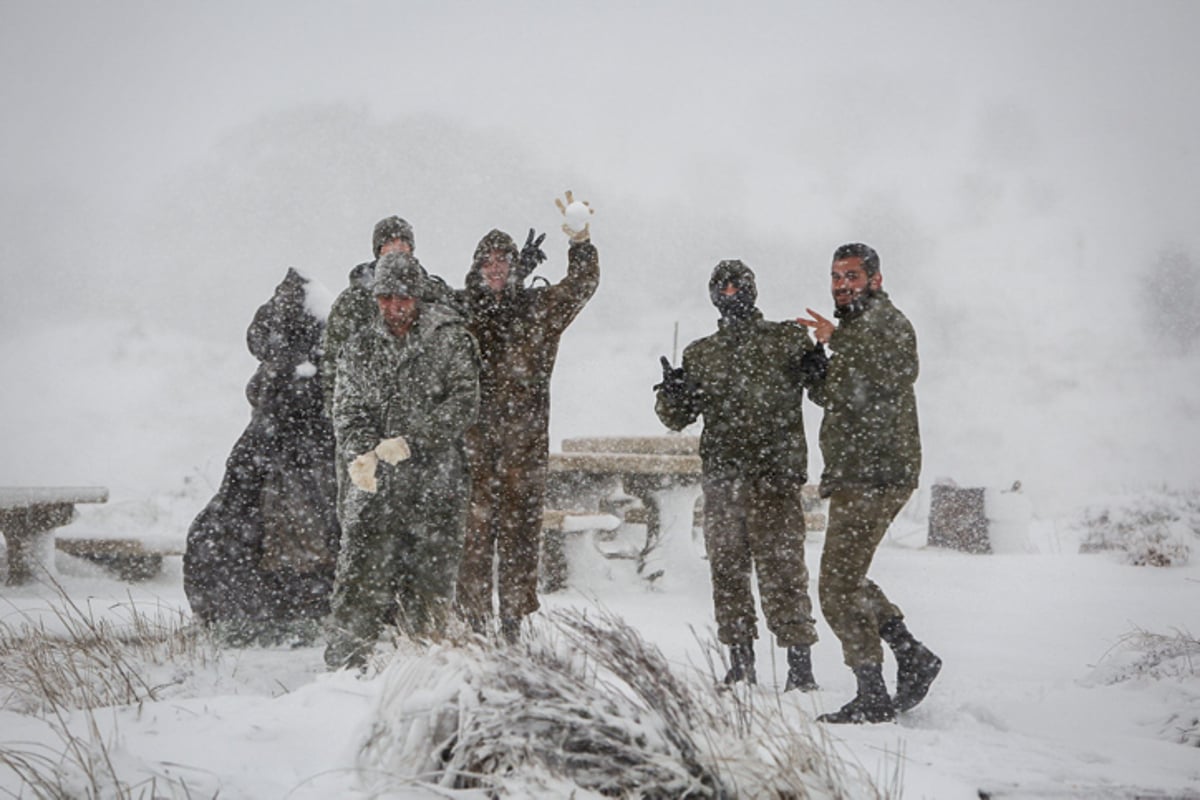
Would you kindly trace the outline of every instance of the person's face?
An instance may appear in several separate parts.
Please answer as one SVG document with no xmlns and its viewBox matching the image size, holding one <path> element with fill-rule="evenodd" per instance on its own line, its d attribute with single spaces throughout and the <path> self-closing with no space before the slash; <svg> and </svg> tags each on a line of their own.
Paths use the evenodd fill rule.
<svg viewBox="0 0 1200 800">
<path fill-rule="evenodd" d="M 411 245 L 404 239 L 397 238 L 385 242 L 380 248 L 380 257 L 393 253 L 401 253 L 411 255 L 412 251 Z"/>
<path fill-rule="evenodd" d="M 840 308 L 847 307 L 869 292 L 880 289 L 882 278 L 879 272 L 869 278 L 862 264 L 862 257 L 851 257 L 834 261 L 831 270 L 831 288 L 835 305 Z"/>
<path fill-rule="evenodd" d="M 394 335 L 401 337 L 405 335 L 416 320 L 418 315 L 418 302 L 416 298 L 406 295 L 388 294 L 390 295 L 378 295 L 376 299 L 385 325 Z"/>
<path fill-rule="evenodd" d="M 501 292 L 506 285 L 511 267 L 507 253 L 500 251 L 491 251 L 481 265 L 480 273 L 484 283 L 492 292 Z"/>
</svg>

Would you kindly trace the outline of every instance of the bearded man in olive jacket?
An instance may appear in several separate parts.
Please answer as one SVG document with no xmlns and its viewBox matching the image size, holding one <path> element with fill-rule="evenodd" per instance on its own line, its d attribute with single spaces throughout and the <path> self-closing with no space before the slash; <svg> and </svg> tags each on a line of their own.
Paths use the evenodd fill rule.
<svg viewBox="0 0 1200 800">
<path fill-rule="evenodd" d="M 797 321 L 814 329 L 816 339 L 833 350 L 823 377 L 810 389 L 810 399 L 825 408 L 819 439 L 825 464 L 819 492 L 831 502 L 818 584 L 822 612 L 842 644 L 844 661 L 856 675 L 857 695 L 837 712 L 822 715 L 818 720 L 836 723 L 883 722 L 922 701 L 941 668 L 941 660 L 913 637 L 906 628 L 903 613 L 867 575 L 874 553 L 892 521 L 919 483 L 921 448 L 914 386 L 919 370 L 916 336 L 912 325 L 883 290 L 878 253 L 866 244 L 856 243 L 841 246 L 834 252 L 831 275 L 837 325 L 808 308 L 810 318 Z M 889 696 L 883 679 L 881 638 L 892 648 L 898 664 L 897 689 L 894 699 Z"/>
<path fill-rule="evenodd" d="M 549 452 L 550 382 L 562 334 L 592 296 L 599 283 L 598 251 L 591 241 L 587 223 L 579 231 L 563 223 L 569 239 L 567 275 L 555 285 L 525 286 L 525 279 L 545 256 L 531 229 L 525 247 L 520 252 L 510 235 L 494 229 L 478 242 L 462 296 L 469 313 L 468 327 L 478 342 L 482 362 L 480 418 L 466 434 L 472 480 L 471 507 L 457 589 L 458 608 L 478 633 L 488 631 L 493 614 L 493 561 L 498 561 L 496 589 L 501 630 L 510 641 L 517 636 L 521 619 L 538 609 L 537 577 Z"/>
<path fill-rule="evenodd" d="M 343 533 L 332 600 L 325 660 L 329 667 L 363 666 L 383 625 L 395 613 L 398 626 L 413 637 L 426 638 L 442 634 L 450 610 L 462 546 L 469 493 L 463 436 L 479 410 L 479 367 L 476 347 L 459 314 L 421 299 L 426 274 L 411 256 L 397 252 L 380 258 L 372 288 L 380 311 L 375 321 L 344 344 L 337 366 L 333 414 L 338 469 L 348 487 L 338 506 Z"/>
<path fill-rule="evenodd" d="M 757 621 L 751 585 L 752 568 L 757 572 L 764 617 L 779 646 L 787 649 L 789 669 L 785 689 L 817 689 L 811 666 L 811 645 L 817 641 L 804 554 L 805 524 L 801 491 L 807 479 L 807 447 L 802 414 L 803 387 L 822 356 L 801 326 L 764 320 L 756 305 L 757 291 L 753 271 L 739 260 L 726 260 L 715 266 L 709 281 L 710 298 L 721 314 L 716 333 L 694 342 L 684 349 L 682 366 L 674 370 L 663 357 L 664 380 L 657 386 L 656 413 L 667 427 L 679 431 L 703 415 L 704 423 L 700 444 L 703 474 L 704 528 L 719 641 L 729 646 L 731 666 L 724 682 L 756 682 L 753 641 L 757 638 Z"/>
</svg>

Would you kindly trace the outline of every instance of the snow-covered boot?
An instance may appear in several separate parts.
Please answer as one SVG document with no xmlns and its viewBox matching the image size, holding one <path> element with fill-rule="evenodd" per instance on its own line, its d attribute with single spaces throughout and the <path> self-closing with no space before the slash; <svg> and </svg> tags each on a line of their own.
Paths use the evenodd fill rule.
<svg viewBox="0 0 1200 800">
<path fill-rule="evenodd" d="M 894 719 L 896 713 L 892 700 L 888 695 L 880 664 L 866 664 L 854 669 L 857 682 L 857 694 L 852 700 L 836 712 L 820 715 L 816 721 L 839 724 L 857 724 L 886 722 Z"/>
<path fill-rule="evenodd" d="M 898 664 L 895 699 L 894 704 L 898 712 L 908 711 L 923 700 L 942 667 L 942 660 L 911 635 L 902 619 L 896 618 L 884 623 L 880 629 L 880 636 L 892 649 Z"/>
<path fill-rule="evenodd" d="M 812 691 L 819 688 L 813 675 L 811 659 L 811 648 L 809 644 L 788 646 L 787 650 L 788 672 L 784 692 L 796 689 L 805 692 Z"/>
<path fill-rule="evenodd" d="M 743 681 L 751 685 L 756 685 L 755 656 L 752 642 L 731 645 L 729 649 L 730 655 L 730 667 L 724 678 L 724 684 L 728 685 Z"/>
</svg>

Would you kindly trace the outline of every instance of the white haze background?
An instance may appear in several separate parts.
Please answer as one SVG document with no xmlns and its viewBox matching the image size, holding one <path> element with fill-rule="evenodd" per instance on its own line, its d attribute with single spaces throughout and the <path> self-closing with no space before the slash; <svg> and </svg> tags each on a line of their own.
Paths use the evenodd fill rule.
<svg viewBox="0 0 1200 800">
<path fill-rule="evenodd" d="M 600 290 L 564 338 L 553 388 L 552 437 L 660 432 L 650 391 L 664 353 L 714 329 L 704 284 L 717 260 L 741 257 L 758 272 L 761 306 L 772 319 L 829 310 L 828 257 L 839 243 L 862 239 L 881 251 L 886 287 L 917 328 L 923 361 L 918 391 L 925 448 L 924 482 L 904 529 L 919 538 L 930 483 L 939 476 L 993 488 L 1021 480 L 1044 545 L 1074 553 L 1060 522 L 1113 492 L 1200 487 L 1196 254 L 1200 252 L 1200 110 L 1193 83 L 1200 70 L 1200 5 L 1188 2 L 642 3 L 37 3 L 0 0 L 0 367 L 0 484 L 106 484 L 111 503 L 83 511 L 91 527 L 177 539 L 220 482 L 225 456 L 250 416 L 241 389 L 255 366 L 244 345 L 245 326 L 291 265 L 339 292 L 352 265 L 369 258 L 373 222 L 396 212 L 415 224 L 418 256 L 429 269 L 460 286 L 476 241 L 491 228 L 549 230 L 547 277 L 562 275 L 566 251 L 552 199 L 568 187 L 593 204 L 603 275 Z M 1130 627 L 1200 630 L 1175 600 L 1196 571 L 1151 573 L 1075 559 L 992 562 L 937 554 L 907 577 L 930 576 L 898 598 L 954 660 L 932 728 L 908 742 L 931 765 L 951 752 L 953 775 L 990 762 L 993 785 L 1044 747 L 1025 730 L 1056 732 L 1062 706 L 1034 707 L 1078 676 Z M 1004 628 L 1007 596 L 1022 592 L 1064 614 L 1062 625 L 1034 635 L 1024 655 L 1026 615 Z M 817 656 L 832 707 L 852 689 L 827 632 Z M 987 649 L 972 618 L 942 615 L 941 587 L 1005 629 Z M 1159 751 L 1142 765 L 1171 762 L 1164 789 L 1200 774 L 1179 750 Z M 651 627 L 673 656 L 689 647 L 671 615 Z M 1164 337 L 1156 310 L 1177 298 L 1192 298 Z M 1019 731 L 979 745 L 975 718 Z M 997 688 L 1015 669 L 1033 674 L 1032 688 Z M 1147 787 L 1149 779 L 1116 763 L 1114 780 Z M 1159 267 L 1162 252 L 1191 254 L 1182 268 Z M 939 786 L 910 765 L 918 797 Z M 1072 687 L 1065 707 L 1082 709 L 1095 698 Z M 860 734 L 863 747 L 890 746 L 891 734 Z M 1066 775 L 1088 773 L 1090 741 Z M 1054 786 L 1054 755 L 1034 782 Z M 1099 752 L 1128 753 L 1124 742 L 1093 744 Z M 704 625 L 707 600 L 686 598 Z M 808 405 L 813 443 L 820 410 Z M 985 601 L 971 592 L 996 580 Z"/>
<path fill-rule="evenodd" d="M 926 444 L 926 480 L 946 474 L 966 483 L 1024 482 L 1038 509 L 1050 511 L 1123 485 L 1195 485 L 1200 470 L 1195 362 L 1148 334 L 1147 281 L 1170 293 L 1181 277 L 1153 267 L 1164 245 L 1200 252 L 1200 107 L 1194 96 L 1200 6 L 1184 2 L 852 3 L 509 3 L 187 4 L 6 2 L 0 8 L 0 174 L 0 330 L 2 483 L 105 483 L 120 498 L 176 488 L 183 475 L 218 483 L 224 455 L 249 416 L 239 389 L 254 367 L 242 338 L 252 313 L 292 265 L 339 292 L 350 267 L 370 257 L 370 227 L 385 214 L 400 213 L 416 227 L 417 252 L 428 268 L 460 286 L 474 245 L 489 228 L 551 230 L 547 276 L 561 275 L 566 256 L 552 199 L 568 187 L 594 204 L 604 272 L 599 293 L 565 338 L 554 385 L 553 436 L 660 431 L 649 392 L 678 320 L 680 346 L 715 327 L 704 283 L 718 259 L 740 257 L 757 270 L 763 310 L 778 319 L 828 307 L 828 255 L 842 241 L 867 240 L 882 253 L 886 286 L 917 326 L 924 362 L 918 392 Z M 138 350 L 168 354 L 165 373 L 132 375 L 122 360 Z M 95 420 L 88 399 L 111 392 L 127 400 L 125 420 Z M 153 392 L 157 383 L 194 385 L 195 405 L 162 407 Z M 126 426 L 158 430 L 150 452 L 125 454 Z"/>
</svg>

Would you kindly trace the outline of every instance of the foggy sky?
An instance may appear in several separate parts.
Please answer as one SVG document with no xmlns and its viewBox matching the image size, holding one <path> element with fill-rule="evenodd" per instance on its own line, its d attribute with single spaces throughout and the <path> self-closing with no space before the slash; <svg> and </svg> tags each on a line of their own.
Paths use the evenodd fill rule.
<svg viewBox="0 0 1200 800">
<path fill-rule="evenodd" d="M 91 316 L 144 319 L 239 348 L 248 318 L 292 265 L 338 292 L 353 264 L 370 258 L 370 227 L 383 216 L 399 212 L 416 227 L 417 254 L 428 268 L 460 286 L 476 241 L 490 228 L 551 230 L 547 277 L 560 275 L 566 258 L 552 199 L 568 187 L 598 208 L 593 231 L 605 267 L 601 290 L 564 341 L 555 415 L 576 400 L 561 385 L 582 377 L 571 365 L 597 345 L 628 354 L 631 366 L 612 391 L 649 386 L 678 321 L 681 343 L 711 331 L 715 319 L 704 290 L 708 272 L 722 258 L 744 258 L 758 273 L 762 308 L 772 318 L 796 316 L 809 304 L 828 309 L 828 258 L 841 242 L 863 239 L 880 249 L 887 287 L 918 325 L 924 361 L 953 373 L 976 354 L 1003 354 L 1069 383 L 1075 358 L 1130 340 L 1152 349 L 1135 296 L 1162 246 L 1200 254 L 1200 107 L 1191 84 L 1200 72 L 1200 3 L 1180 2 L 685 3 L 667 2 L 32 3 L 0 0 L 0 271 L 0 334 L 8 348 L 35 348 L 38 326 Z M 921 402 L 955 405 L 931 396 L 940 379 L 926 371 Z M 633 427 L 657 425 L 641 396 Z M 10 395 L 4 413 L 21 415 L 26 400 Z M 1195 381 L 1173 373 L 1170 393 Z"/>
<path fill-rule="evenodd" d="M 846 238 L 872 239 L 883 253 L 932 261 L 939 238 L 971 229 L 986 248 L 1012 239 L 1021 214 L 1072 229 L 1063 239 L 1097 243 L 1117 223 L 1144 241 L 1194 236 L 1200 114 L 1190 84 L 1200 65 L 1192 39 L 1200 27 L 1200 9 L 1193 3 L 1038 2 L 885 4 L 677 3 L 315 3 L 186 4 L 5 2 L 0 7 L 0 92 L 4 271 L 50 272 L 26 284 L 37 295 L 76 275 L 102 293 L 109 274 L 124 282 L 162 265 L 173 234 L 155 216 L 174 198 L 226 208 L 243 200 L 219 193 L 245 189 L 234 182 L 203 188 L 216 196 L 198 197 L 183 182 L 197 182 L 230 138 L 297 108 L 333 105 L 366 126 L 406 127 L 411 116 L 464 126 L 464 143 L 475 155 L 495 145 L 513 180 L 540 174 L 569 183 L 611 215 L 618 203 L 636 208 L 645 226 L 718 217 L 731 253 L 757 238 L 776 237 L 799 258 L 821 255 Z M 269 282 L 283 264 L 300 264 L 335 286 L 362 251 L 363 234 L 377 218 L 395 212 L 443 226 L 421 211 L 440 187 L 436 173 L 402 204 L 374 186 L 348 184 L 305 211 L 347 219 L 309 218 L 293 228 L 258 233 L 264 247 L 211 230 L 212 260 L 237 261 L 239 252 L 279 254 L 275 264 L 240 263 Z M 509 222 L 503 210 L 546 202 L 543 186 L 515 184 L 445 202 L 460 214 Z M 317 190 L 303 174 L 362 160 L 360 152 L 306 152 L 273 209 L 244 208 L 245 214 L 267 216 Z M 445 230 L 454 241 L 425 241 L 424 254 L 457 266 L 482 231 Z M 452 171 L 462 152 L 391 153 L 396 177 L 430 161 Z M 631 219 L 623 231 L 596 225 L 607 236 L 654 240 Z M 226 170 L 253 172 L 264 154 L 244 151 Z M 100 249 L 101 263 L 81 264 L 80 247 Z M 5 292 L 6 319 L 17 300 Z"/>
</svg>

